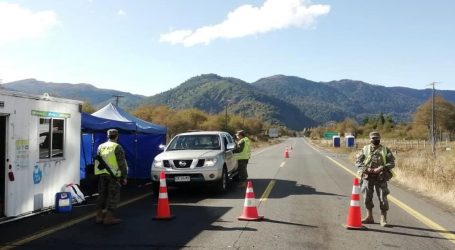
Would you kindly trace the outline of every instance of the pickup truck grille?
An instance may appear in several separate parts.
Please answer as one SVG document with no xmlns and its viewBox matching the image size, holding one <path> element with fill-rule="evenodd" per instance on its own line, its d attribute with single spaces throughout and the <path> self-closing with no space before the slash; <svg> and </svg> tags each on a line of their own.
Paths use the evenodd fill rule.
<svg viewBox="0 0 455 250">
<path fill-rule="evenodd" d="M 191 165 L 193 161 L 194 160 L 173 160 L 173 165 L 174 163 L 175 168 L 189 168 Z"/>
<path fill-rule="evenodd" d="M 196 167 L 203 167 L 205 162 L 205 160 L 203 159 L 199 159 L 197 164 Z"/>
</svg>

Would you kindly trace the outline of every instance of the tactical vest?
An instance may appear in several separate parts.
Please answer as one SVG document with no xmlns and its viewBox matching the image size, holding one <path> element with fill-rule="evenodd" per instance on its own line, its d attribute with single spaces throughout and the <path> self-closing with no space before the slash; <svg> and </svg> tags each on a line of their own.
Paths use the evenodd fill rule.
<svg viewBox="0 0 455 250">
<path fill-rule="evenodd" d="M 249 138 L 245 137 L 241 139 L 240 142 L 242 141 L 244 142 L 244 146 L 242 152 L 236 154 L 236 159 L 241 160 L 250 159 L 251 155 L 251 151 L 250 142 Z"/>
<path fill-rule="evenodd" d="M 111 169 L 115 176 L 120 177 L 121 175 L 121 171 L 119 171 L 119 168 L 117 160 L 115 154 L 115 150 L 116 148 L 119 144 L 109 141 L 100 145 L 98 150 L 98 154 L 103 158 L 106 163 L 110 168 Z M 97 168 L 99 164 L 97 160 L 95 163 L 95 175 L 108 174 L 109 174 L 107 170 L 105 169 L 101 170 Z"/>
<path fill-rule="evenodd" d="M 369 165 L 372 159 L 371 145 L 367 145 L 363 147 L 363 154 L 366 156 L 363 162 L 365 167 Z M 381 145 L 380 152 L 383 162 L 383 164 L 386 164 L 387 162 L 387 148 Z"/>
</svg>

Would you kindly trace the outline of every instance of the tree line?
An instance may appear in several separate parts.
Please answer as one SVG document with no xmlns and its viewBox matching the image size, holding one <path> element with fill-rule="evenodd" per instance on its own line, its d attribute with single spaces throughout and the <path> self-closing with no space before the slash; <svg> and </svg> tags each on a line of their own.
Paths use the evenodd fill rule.
<svg viewBox="0 0 455 250">
<path fill-rule="evenodd" d="M 433 101 L 431 98 L 417 108 L 413 114 L 411 121 L 407 123 L 401 122 L 396 122 L 391 115 L 385 115 L 381 113 L 377 115 L 369 116 L 365 117 L 359 122 L 351 118 L 347 118 L 340 122 L 336 122 L 314 128 L 304 132 L 312 137 L 322 138 L 324 132 L 329 130 L 332 131 L 338 131 L 341 135 L 352 134 L 358 137 L 365 137 L 370 132 L 374 130 L 379 131 L 383 137 L 427 140 L 431 138 L 431 129 L 434 115 L 434 132 L 438 140 L 450 139 L 454 138 L 455 132 L 455 105 L 449 102 L 440 96 L 435 96 L 434 103 L 434 113 L 433 110 Z"/>
<path fill-rule="evenodd" d="M 184 109 L 173 109 L 165 105 L 143 105 L 129 111 L 133 115 L 145 121 L 166 127 L 168 132 L 167 134 L 168 140 L 178 133 L 201 130 L 208 131 L 225 131 L 235 135 L 237 130 L 243 130 L 251 137 L 256 140 L 266 140 L 266 132 L 269 127 L 279 128 L 281 135 L 286 135 L 294 133 L 285 127 L 268 123 L 257 117 L 247 117 L 225 112 L 221 112 L 217 114 L 209 114 L 196 108 Z M 97 110 L 88 102 L 83 103 L 82 111 L 88 113 L 92 113 Z"/>
</svg>

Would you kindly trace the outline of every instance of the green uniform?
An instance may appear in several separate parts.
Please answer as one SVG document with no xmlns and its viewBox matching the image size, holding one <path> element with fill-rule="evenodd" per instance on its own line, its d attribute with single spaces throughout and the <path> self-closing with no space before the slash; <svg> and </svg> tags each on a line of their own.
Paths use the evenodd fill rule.
<svg viewBox="0 0 455 250">
<path fill-rule="evenodd" d="M 98 189 L 99 195 L 97 203 L 97 209 L 99 210 L 106 209 L 112 212 L 116 209 L 120 199 L 120 185 L 117 180 L 108 173 L 105 169 L 101 170 L 98 167 L 99 164 L 96 160 L 95 165 L 95 175 L 99 175 Z M 119 180 L 127 178 L 127 165 L 124 151 L 122 146 L 113 141 L 109 141 L 102 144 L 98 146 L 98 154 L 103 158 L 106 163 L 110 168 L 114 174 Z"/>
<path fill-rule="evenodd" d="M 388 188 L 387 182 L 392 176 L 391 170 L 395 167 L 395 159 L 391 151 L 386 147 L 381 145 L 377 146 L 371 144 L 366 146 L 357 154 L 356 165 L 362 174 L 363 183 L 362 185 L 365 191 L 365 196 L 364 200 L 366 209 L 371 209 L 374 207 L 373 200 L 373 194 L 375 189 L 379 199 L 381 212 L 389 210 L 389 205 L 387 197 L 390 192 Z M 383 170 L 379 174 L 367 173 L 368 168 L 374 169 L 379 167 L 384 166 Z"/>
</svg>

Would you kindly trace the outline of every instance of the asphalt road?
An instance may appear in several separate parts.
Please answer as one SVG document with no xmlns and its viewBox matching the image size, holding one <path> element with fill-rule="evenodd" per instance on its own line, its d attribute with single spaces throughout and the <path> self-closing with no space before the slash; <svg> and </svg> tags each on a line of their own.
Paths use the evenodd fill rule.
<svg viewBox="0 0 455 250">
<path fill-rule="evenodd" d="M 389 221 L 391 227 L 383 228 L 379 224 L 367 225 L 367 230 L 348 230 L 344 227 L 351 197 L 354 168 L 349 164 L 344 155 L 338 155 L 322 151 L 311 146 L 302 138 L 292 138 L 282 143 L 255 151 L 248 167 L 249 177 L 252 182 L 259 214 L 265 217 L 263 221 L 246 222 L 236 219 L 242 213 L 246 189 L 232 186 L 227 194 L 217 194 L 207 187 L 189 189 L 168 188 L 171 213 L 177 217 L 170 221 L 161 221 L 153 220 L 156 210 L 157 195 L 144 195 L 127 204 L 123 204 L 117 213 L 125 220 L 122 224 L 114 226 L 95 225 L 93 213 L 63 220 L 61 227 L 42 228 L 23 237 L 21 241 L 15 239 L 4 247 L 18 246 L 22 249 L 177 249 L 183 248 L 202 249 L 455 249 L 455 214 L 451 211 L 439 207 L 413 193 L 391 185 Z M 285 147 L 292 148 L 289 158 L 284 158 Z M 377 205 L 374 211 L 375 219 L 379 222 L 379 209 Z"/>
</svg>

